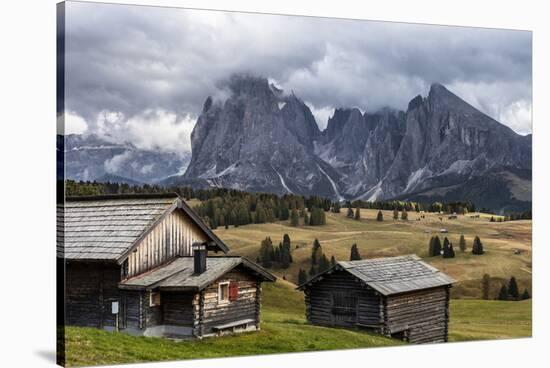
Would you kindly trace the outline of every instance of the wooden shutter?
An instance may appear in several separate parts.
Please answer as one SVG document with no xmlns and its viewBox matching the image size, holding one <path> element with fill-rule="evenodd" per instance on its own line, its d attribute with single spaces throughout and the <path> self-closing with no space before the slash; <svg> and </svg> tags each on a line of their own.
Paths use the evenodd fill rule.
<svg viewBox="0 0 550 368">
<path fill-rule="evenodd" d="M 238 298 L 238 283 L 236 282 L 231 282 L 229 286 L 229 300 L 232 301 L 236 301 Z"/>
</svg>

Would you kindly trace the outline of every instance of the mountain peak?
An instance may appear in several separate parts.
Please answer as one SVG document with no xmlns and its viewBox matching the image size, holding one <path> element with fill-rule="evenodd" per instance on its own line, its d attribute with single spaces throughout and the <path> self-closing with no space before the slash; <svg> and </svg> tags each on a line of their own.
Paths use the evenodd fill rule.
<svg viewBox="0 0 550 368">
<path fill-rule="evenodd" d="M 256 76 L 249 74 L 233 74 L 229 79 L 229 87 L 235 95 L 251 95 L 251 96 L 260 94 L 271 93 L 271 90 L 267 78 Z"/>
</svg>

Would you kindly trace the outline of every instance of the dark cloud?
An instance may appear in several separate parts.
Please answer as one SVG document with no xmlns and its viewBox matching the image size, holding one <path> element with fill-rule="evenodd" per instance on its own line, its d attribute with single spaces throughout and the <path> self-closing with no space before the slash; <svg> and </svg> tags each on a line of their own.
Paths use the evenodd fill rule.
<svg viewBox="0 0 550 368">
<path fill-rule="evenodd" d="M 208 95 L 219 95 L 218 83 L 233 73 L 248 72 L 272 78 L 287 91 L 293 90 L 311 106 L 322 128 L 329 113 L 335 106 L 356 106 L 364 110 L 375 110 L 385 106 L 404 109 L 411 98 L 418 94 L 426 94 L 431 82 L 440 82 L 485 112 L 522 133 L 531 132 L 531 32 L 318 18 L 263 15 L 119 5 L 68 2 L 66 16 L 66 39 L 67 107 L 73 115 L 85 119 L 89 132 L 110 131 L 110 120 L 103 118 L 109 114 L 118 114 L 111 133 L 115 140 L 135 135 L 140 122 L 145 122 L 150 132 L 154 115 L 162 117 L 164 129 L 153 135 L 156 145 L 172 129 L 185 136 Z M 169 145 L 171 149 L 188 149 L 188 143 L 180 145 Z M 144 137 L 141 143 L 146 146 L 152 143 Z"/>
</svg>

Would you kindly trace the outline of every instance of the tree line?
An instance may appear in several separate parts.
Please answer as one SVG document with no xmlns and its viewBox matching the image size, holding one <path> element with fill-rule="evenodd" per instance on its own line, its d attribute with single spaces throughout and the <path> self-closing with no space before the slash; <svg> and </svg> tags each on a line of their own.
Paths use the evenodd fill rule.
<svg viewBox="0 0 550 368">
<path fill-rule="evenodd" d="M 526 287 L 521 295 L 519 289 L 515 276 L 512 275 L 507 284 L 506 283 L 502 284 L 500 290 L 495 298 L 496 300 L 511 301 L 516 301 L 529 299 L 532 297 Z M 492 298 L 490 296 L 491 284 L 491 278 L 489 274 L 484 274 L 481 281 L 481 287 L 482 299 L 488 300 Z"/>
</svg>

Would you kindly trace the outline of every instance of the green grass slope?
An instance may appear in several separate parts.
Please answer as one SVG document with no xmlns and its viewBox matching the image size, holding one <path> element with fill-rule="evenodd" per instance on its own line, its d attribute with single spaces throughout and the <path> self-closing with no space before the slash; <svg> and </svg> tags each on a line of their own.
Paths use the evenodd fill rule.
<svg viewBox="0 0 550 368">
<path fill-rule="evenodd" d="M 206 338 L 202 340 L 175 341 L 161 338 L 133 337 L 122 333 L 114 333 L 92 328 L 70 327 L 66 328 L 66 360 L 68 366 L 83 366 L 170 360 L 207 358 L 308 351 L 388 346 L 402 344 L 401 342 L 386 338 L 373 333 L 352 330 L 328 328 L 309 325 L 305 322 L 303 294 L 294 290 L 294 285 L 279 279 L 276 283 L 264 285 L 261 331 L 217 338 Z"/>
<path fill-rule="evenodd" d="M 114 333 L 92 328 L 68 327 L 66 331 L 67 366 L 81 366 L 205 358 L 327 350 L 391 346 L 403 344 L 399 341 L 386 338 L 366 331 L 319 327 L 307 324 L 305 320 L 303 294 L 293 289 L 295 285 L 279 279 L 278 282 L 264 285 L 261 331 L 217 338 L 207 338 L 200 340 L 177 341 L 159 338 L 135 337 L 120 333 Z M 466 341 L 475 340 L 526 337 L 531 336 L 531 301 L 513 302 L 470 300 L 451 300 L 450 341 Z"/>
</svg>

